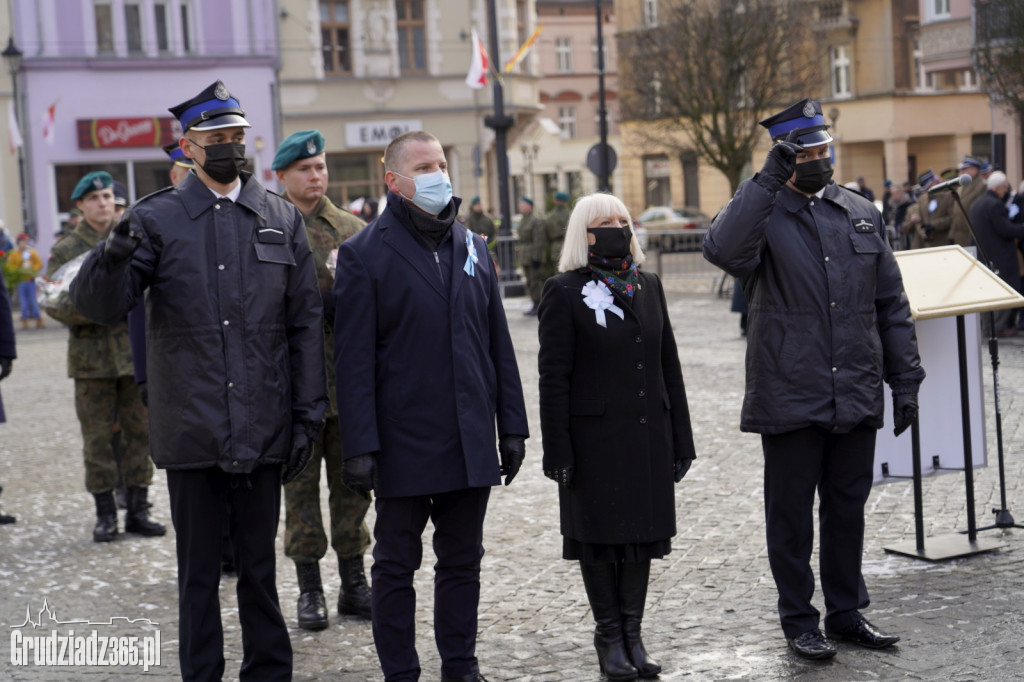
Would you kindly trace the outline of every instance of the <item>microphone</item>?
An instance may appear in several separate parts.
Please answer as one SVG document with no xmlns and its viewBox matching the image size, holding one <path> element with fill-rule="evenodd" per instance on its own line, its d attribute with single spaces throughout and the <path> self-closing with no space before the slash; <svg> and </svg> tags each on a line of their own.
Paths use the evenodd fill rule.
<svg viewBox="0 0 1024 682">
<path fill-rule="evenodd" d="M 942 191 L 955 189 L 967 186 L 971 184 L 973 180 L 971 176 L 967 174 L 962 174 L 957 178 L 932 186 L 927 191 L 928 194 L 937 193 Z"/>
</svg>

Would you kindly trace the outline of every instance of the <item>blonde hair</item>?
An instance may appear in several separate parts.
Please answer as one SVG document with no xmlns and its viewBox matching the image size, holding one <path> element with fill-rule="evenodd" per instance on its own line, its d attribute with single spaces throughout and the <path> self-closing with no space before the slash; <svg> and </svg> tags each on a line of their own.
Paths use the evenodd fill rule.
<svg viewBox="0 0 1024 682">
<path fill-rule="evenodd" d="M 621 200 L 613 195 L 605 193 L 595 193 L 578 198 L 569 219 L 558 265 L 558 272 L 565 272 L 588 266 L 587 228 L 594 221 L 601 218 L 613 216 L 622 216 L 627 218 L 632 234 L 630 249 L 635 264 L 639 266 L 644 262 L 645 256 L 637 238 L 635 226 L 628 210 Z"/>
</svg>

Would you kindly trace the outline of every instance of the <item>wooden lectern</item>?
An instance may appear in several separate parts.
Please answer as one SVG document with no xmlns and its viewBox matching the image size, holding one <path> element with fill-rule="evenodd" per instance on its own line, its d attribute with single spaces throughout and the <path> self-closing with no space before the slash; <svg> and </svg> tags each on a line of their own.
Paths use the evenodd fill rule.
<svg viewBox="0 0 1024 682">
<path fill-rule="evenodd" d="M 968 359 L 964 315 L 1024 306 L 1024 298 L 960 246 L 953 245 L 926 249 L 896 252 L 895 256 L 900 269 L 914 320 L 924 320 L 956 316 L 960 398 L 968 529 L 966 535 L 959 533 L 924 538 L 921 496 L 921 481 L 922 473 L 919 423 L 916 419 L 911 429 L 916 531 L 915 541 L 907 541 L 884 547 L 885 551 L 935 561 L 990 551 L 1006 545 L 998 540 L 977 539 L 973 495 L 973 455 L 971 425 L 971 406 L 968 376 Z M 922 392 L 929 390 L 926 377 Z"/>
</svg>

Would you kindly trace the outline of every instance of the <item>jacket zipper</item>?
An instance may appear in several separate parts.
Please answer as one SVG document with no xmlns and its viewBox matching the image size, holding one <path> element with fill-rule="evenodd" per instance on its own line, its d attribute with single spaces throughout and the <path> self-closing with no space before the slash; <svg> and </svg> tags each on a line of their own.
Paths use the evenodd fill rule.
<svg viewBox="0 0 1024 682">
<path fill-rule="evenodd" d="M 442 287 L 446 284 L 444 279 L 443 272 L 439 259 L 438 252 L 434 250 L 433 254 L 435 262 L 437 265 L 440 280 Z"/>
</svg>

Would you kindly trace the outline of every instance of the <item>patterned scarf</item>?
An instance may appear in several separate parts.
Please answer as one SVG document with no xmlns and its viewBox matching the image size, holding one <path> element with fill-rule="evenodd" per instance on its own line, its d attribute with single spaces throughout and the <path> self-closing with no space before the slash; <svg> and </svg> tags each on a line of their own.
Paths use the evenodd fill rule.
<svg viewBox="0 0 1024 682">
<path fill-rule="evenodd" d="M 602 281 L 611 289 L 618 292 L 631 300 L 635 292 L 641 289 L 636 265 L 633 262 L 632 254 L 628 253 L 622 258 L 610 258 L 598 256 L 592 252 L 588 252 L 588 266 L 595 280 Z"/>
</svg>

